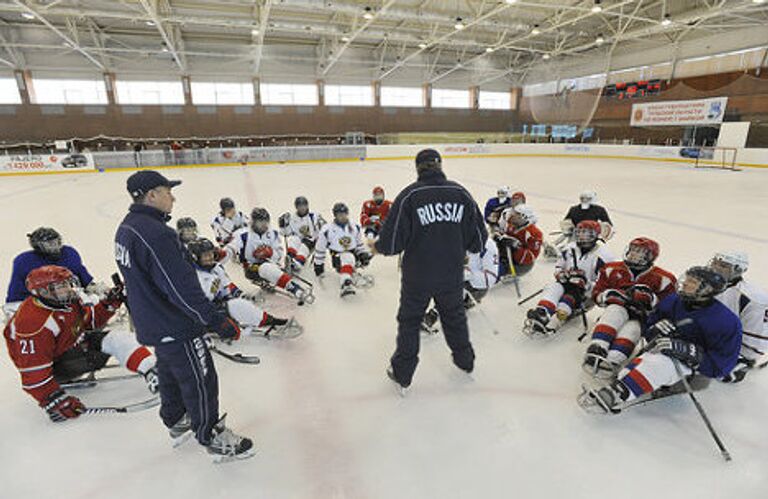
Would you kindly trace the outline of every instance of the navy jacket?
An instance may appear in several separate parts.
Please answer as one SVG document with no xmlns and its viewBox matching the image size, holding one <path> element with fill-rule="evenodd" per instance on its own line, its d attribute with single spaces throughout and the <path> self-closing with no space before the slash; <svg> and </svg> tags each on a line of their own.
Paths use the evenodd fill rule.
<svg viewBox="0 0 768 499">
<path fill-rule="evenodd" d="M 405 188 L 396 198 L 380 233 L 376 248 L 381 254 L 388 255 L 403 253 L 402 268 L 402 283 L 427 288 L 462 286 L 465 252 L 480 252 L 484 247 L 487 236 L 482 214 L 469 192 L 457 183 L 448 180 L 441 170 L 428 169 L 421 172 L 417 181 Z"/>
<path fill-rule="evenodd" d="M 578 204 L 571 207 L 564 218 L 565 219 L 570 219 L 576 227 L 581 221 L 588 220 L 592 220 L 612 224 L 611 220 L 605 208 L 599 205 L 593 204 L 589 206 L 586 210 L 582 208 L 580 204 Z"/>
<path fill-rule="evenodd" d="M 13 262 L 12 273 L 6 298 L 6 303 L 24 301 L 30 294 L 26 287 L 25 281 L 29 273 L 36 268 L 48 265 L 57 265 L 67 268 L 77 277 L 83 287 L 87 286 L 94 280 L 83 264 L 79 253 L 71 246 L 63 245 L 61 251 L 61 257 L 57 259 L 48 258 L 32 250 L 26 251 L 18 255 Z"/>
<path fill-rule="evenodd" d="M 175 341 L 183 341 L 202 335 L 208 326 L 221 320 L 220 314 L 203 293 L 194 268 L 185 256 L 185 252 L 174 230 L 166 225 L 168 218 L 163 212 L 145 205 L 133 204 L 117 230 L 115 238 L 115 259 L 125 280 L 128 308 L 136 330 L 138 341 L 145 345 L 155 346 Z"/>
</svg>

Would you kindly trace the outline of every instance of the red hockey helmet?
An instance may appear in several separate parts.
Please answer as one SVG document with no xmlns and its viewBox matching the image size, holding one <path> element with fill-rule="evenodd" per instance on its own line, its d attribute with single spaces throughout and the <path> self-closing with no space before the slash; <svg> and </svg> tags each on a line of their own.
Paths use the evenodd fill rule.
<svg viewBox="0 0 768 499">
<path fill-rule="evenodd" d="M 33 295 L 42 299 L 60 304 L 69 304 L 77 298 L 76 288 L 80 286 L 77 279 L 70 270 L 60 266 L 49 265 L 35 269 L 29 273 L 26 279 L 25 284 L 29 292 Z"/>
<path fill-rule="evenodd" d="M 385 192 L 382 186 L 375 186 L 372 192 L 373 194 L 373 198 L 376 203 L 379 204 L 383 202 L 385 198 Z"/>
<path fill-rule="evenodd" d="M 639 237 L 630 241 L 624 255 L 624 262 L 631 268 L 639 270 L 649 268 L 657 258 L 660 252 L 659 244 L 655 241 L 646 237 Z"/>
<path fill-rule="evenodd" d="M 577 224 L 574 232 L 577 245 L 581 248 L 586 249 L 591 249 L 597 241 L 601 233 L 601 227 L 600 223 L 594 220 L 583 220 Z"/>
<path fill-rule="evenodd" d="M 513 207 L 522 204 L 526 204 L 527 200 L 525 195 L 523 192 L 519 191 L 512 194 L 511 199 L 511 203 Z"/>
</svg>

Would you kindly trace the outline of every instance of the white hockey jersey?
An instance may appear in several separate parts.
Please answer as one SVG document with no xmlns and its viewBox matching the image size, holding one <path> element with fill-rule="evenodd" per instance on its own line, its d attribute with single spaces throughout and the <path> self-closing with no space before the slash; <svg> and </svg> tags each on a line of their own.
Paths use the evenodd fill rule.
<svg viewBox="0 0 768 499">
<path fill-rule="evenodd" d="M 230 219 L 219 213 L 212 219 L 211 226 L 215 235 L 216 241 L 222 244 L 227 244 L 231 239 L 237 230 L 248 227 L 249 219 L 246 215 L 239 211 Z"/>
<path fill-rule="evenodd" d="M 332 253 L 357 252 L 367 252 L 363 238 L 363 232 L 359 224 L 349 222 L 343 226 L 333 222 L 324 225 L 320 231 L 317 242 L 316 248 L 315 261 L 318 265 L 322 265 L 325 261 L 326 253 L 329 249 Z"/>
<path fill-rule="evenodd" d="M 279 220 L 281 234 L 286 237 L 294 235 L 302 239 L 309 239 L 315 242 L 321 229 L 326 223 L 322 216 L 310 211 L 304 216 L 300 216 L 295 212 L 283 214 Z"/>
<path fill-rule="evenodd" d="M 488 239 L 483 251 L 479 253 L 467 253 L 468 261 L 465 267 L 465 279 L 474 289 L 487 289 L 498 282 L 499 266 L 499 257 L 498 248 L 496 244 L 492 239 Z"/>
<path fill-rule="evenodd" d="M 737 284 L 730 286 L 715 298 L 740 318 L 743 331 L 743 345 L 748 349 L 752 349 L 754 356 L 768 353 L 768 293 L 747 281 L 742 279 Z"/>
<path fill-rule="evenodd" d="M 231 281 L 224 268 L 221 264 L 217 264 L 210 270 L 206 270 L 196 266 L 195 267 L 198 279 L 202 289 L 207 298 L 212 301 L 219 301 L 227 299 L 239 288 Z"/>
<path fill-rule="evenodd" d="M 282 268 L 285 252 L 278 231 L 273 229 L 267 230 L 264 234 L 260 235 L 249 228 L 243 228 L 234 233 L 232 239 L 226 248 L 228 253 L 231 257 L 235 258 L 242 264 L 264 263 L 253 255 L 255 251 L 263 246 L 267 246 L 272 248 L 272 255 L 268 261 L 272 262 Z"/>
<path fill-rule="evenodd" d="M 571 242 L 565 246 L 563 250 L 559 252 L 557 261 L 555 267 L 555 273 L 571 270 L 576 267 L 584 272 L 587 283 L 587 291 L 590 291 L 596 282 L 599 272 L 605 264 L 612 262 L 617 261 L 614 255 L 602 244 L 598 242 L 592 250 L 586 253 L 582 253 L 582 250 L 577 246 L 576 242 Z"/>
</svg>

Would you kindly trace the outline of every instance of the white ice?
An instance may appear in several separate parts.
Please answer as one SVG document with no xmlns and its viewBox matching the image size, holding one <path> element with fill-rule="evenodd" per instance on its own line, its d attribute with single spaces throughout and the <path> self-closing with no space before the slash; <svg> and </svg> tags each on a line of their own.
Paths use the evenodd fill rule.
<svg viewBox="0 0 768 499">
<path fill-rule="evenodd" d="M 396 396 L 384 373 L 394 342 L 399 283 L 395 259 L 377 257 L 371 266 L 378 285 L 343 303 L 338 296 L 336 276 L 331 272 L 314 305 L 294 310 L 307 332 L 291 341 L 244 340 L 237 348 L 263 357 L 259 367 L 236 365 L 218 358 L 222 410 L 228 412 L 230 427 L 253 438 L 259 453 L 248 461 L 215 466 L 194 441 L 173 450 L 155 410 L 130 415 L 89 417 L 61 425 L 52 425 L 31 398 L 21 391 L 17 374 L 5 353 L 0 354 L 0 497 L 9 499 L 78 498 L 479 498 L 484 497 L 565 498 L 608 497 L 765 498 L 768 482 L 768 372 L 756 372 L 736 387 L 716 383 L 698 395 L 735 459 L 725 464 L 687 397 L 669 399 L 612 417 L 588 416 L 574 402 L 584 377 L 579 366 L 585 346 L 576 341 L 582 325 L 572 324 L 551 342 L 534 342 L 520 334 L 525 308 L 517 306 L 513 286 L 496 288 L 481 305 L 489 320 L 473 311 L 468 314 L 478 361 L 473 383 L 453 367 L 442 337 L 423 339 L 420 365 L 407 399 Z M 629 238 L 644 235 L 656 238 L 663 249 L 658 263 L 678 274 L 689 265 L 705 263 L 715 250 L 745 249 L 753 260 L 747 277 L 768 287 L 768 172 L 698 170 L 678 164 L 637 161 L 535 158 L 531 159 L 447 159 L 446 173 L 468 187 L 481 204 L 503 183 L 526 192 L 545 232 L 555 229 L 562 214 L 584 188 L 594 188 L 613 216 L 617 232 L 609 246 L 619 255 Z M 183 179 L 174 216 L 194 216 L 205 235 L 221 196 L 232 196 L 245 211 L 256 205 L 269 207 L 274 221 L 299 194 L 308 196 L 312 207 L 327 214 L 335 201 L 344 200 L 356 211 L 373 186 L 381 183 L 392 196 L 415 177 L 410 161 L 380 161 L 364 163 L 312 164 L 165 170 L 166 175 Z M 124 184 L 129 172 L 96 174 L 5 178 L 0 180 L 1 285 L 6 286 L 13 255 L 27 248 L 25 234 L 40 224 L 56 227 L 81 253 L 91 272 L 106 282 L 113 271 L 113 234 L 129 203 Z M 98 405 L 146 398 L 145 390 L 139 381 L 79 392 L 86 404 Z M 552 264 L 541 260 L 522 284 L 522 294 L 532 293 L 551 278 Z M 277 300 L 274 310 L 291 314 L 288 302 Z M 491 323 L 501 331 L 493 336 Z"/>
</svg>

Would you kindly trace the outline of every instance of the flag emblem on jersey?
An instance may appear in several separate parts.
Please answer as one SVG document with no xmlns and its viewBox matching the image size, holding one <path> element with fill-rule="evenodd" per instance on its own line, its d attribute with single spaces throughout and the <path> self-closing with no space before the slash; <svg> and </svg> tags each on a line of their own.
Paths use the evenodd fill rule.
<svg viewBox="0 0 768 499">
<path fill-rule="evenodd" d="M 339 239 L 339 244 L 346 250 L 350 249 L 352 245 L 352 239 L 348 236 L 344 236 Z"/>
<path fill-rule="evenodd" d="M 305 225 L 302 225 L 299 229 L 300 234 L 303 236 L 308 236 L 310 232 L 310 230 L 309 226 Z"/>
</svg>

